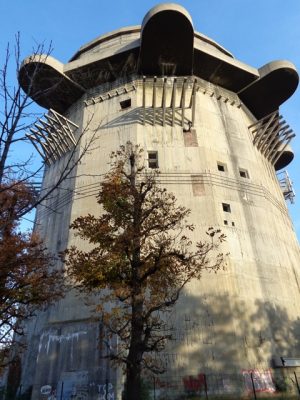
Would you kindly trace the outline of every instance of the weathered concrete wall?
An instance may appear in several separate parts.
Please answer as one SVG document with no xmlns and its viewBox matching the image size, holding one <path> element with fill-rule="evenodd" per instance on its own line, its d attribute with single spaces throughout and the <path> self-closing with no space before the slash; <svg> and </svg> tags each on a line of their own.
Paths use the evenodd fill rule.
<svg viewBox="0 0 300 400">
<path fill-rule="evenodd" d="M 223 391 L 238 387 L 250 377 L 247 371 L 254 369 L 265 371 L 264 379 L 268 380 L 273 357 L 296 356 L 300 354 L 298 307 L 300 300 L 300 269 L 299 249 L 281 190 L 273 168 L 253 145 L 248 126 L 256 120 L 244 106 L 240 107 L 237 95 L 202 81 L 201 86 L 209 86 L 210 94 L 200 89 L 197 93 L 195 126 L 188 132 L 182 131 L 180 110 L 174 127 L 170 123 L 169 109 L 164 127 L 158 110 L 155 126 L 151 124 L 153 111 L 150 107 L 153 88 L 146 86 L 146 125 L 142 125 L 142 105 L 143 99 L 142 82 L 138 79 L 133 90 L 110 99 L 85 106 L 89 93 L 68 110 L 68 118 L 80 125 L 79 133 L 86 128 L 81 147 L 95 136 L 91 151 L 87 153 L 72 174 L 44 205 L 38 209 L 37 226 L 50 251 L 56 253 L 73 244 L 83 246 L 68 226 L 77 217 L 88 213 L 99 214 L 101 210 L 95 199 L 103 174 L 109 170 L 109 153 L 129 141 L 140 144 L 146 151 L 157 151 L 162 185 L 175 194 L 179 202 L 192 210 L 191 219 L 197 227 L 191 237 L 194 243 L 205 237 L 205 231 L 209 226 L 220 227 L 228 238 L 223 250 L 230 253 L 226 270 L 214 274 L 204 273 L 201 282 L 193 282 L 187 287 L 171 317 L 174 328 L 174 339 L 161 356 L 167 368 L 167 373 L 157 381 L 157 394 L 166 390 L 178 393 L 196 385 L 203 387 L 203 373 L 208 374 L 210 390 Z M 82 398 L 103 398 L 107 387 L 111 399 L 120 396 L 121 379 L 119 373 L 106 368 L 106 361 L 101 357 L 108 349 L 99 342 L 100 321 L 95 321 L 83 299 L 70 292 L 63 301 L 37 316 L 29 326 L 29 350 L 23 358 L 23 387 L 33 385 L 33 399 L 45 398 L 40 389 L 47 385 L 63 393 L 63 398 L 70 398 L 73 384 L 77 387 L 72 395 Z M 67 156 L 46 169 L 43 188 L 51 186 L 64 167 Z M 131 98 L 131 108 L 122 110 L 119 102 Z M 162 101 L 162 87 L 157 86 L 157 105 Z M 104 91 L 101 86 L 91 92 L 94 96 Z M 230 204 L 230 212 L 223 211 L 222 203 Z M 191 119 L 191 108 L 186 111 L 187 121 Z M 227 97 L 236 99 L 236 103 L 225 101 Z M 240 176 L 240 169 L 247 172 L 245 177 Z M 218 170 L 218 164 L 224 165 L 224 171 Z"/>
</svg>

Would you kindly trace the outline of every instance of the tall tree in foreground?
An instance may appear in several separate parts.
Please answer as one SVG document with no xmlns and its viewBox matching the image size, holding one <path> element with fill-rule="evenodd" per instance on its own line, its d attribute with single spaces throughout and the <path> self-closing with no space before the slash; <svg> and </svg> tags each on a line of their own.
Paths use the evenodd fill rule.
<svg viewBox="0 0 300 400">
<path fill-rule="evenodd" d="M 155 373 L 163 372 L 162 366 L 156 362 L 155 354 L 164 349 L 167 341 L 171 336 L 169 332 L 161 328 L 165 325 L 164 314 L 172 309 L 184 287 L 193 279 L 200 279 L 203 270 L 218 271 L 223 265 L 223 254 L 218 252 L 218 247 L 225 237 L 220 231 L 208 228 L 208 241 L 200 242 L 193 246 L 191 240 L 185 235 L 195 227 L 186 221 L 191 211 L 178 205 L 175 196 L 158 185 L 158 171 L 148 170 L 143 166 L 143 151 L 129 143 L 117 152 L 112 154 L 112 169 L 105 177 L 97 199 L 104 212 L 100 217 L 89 215 L 77 218 L 70 227 L 76 230 L 78 236 L 92 245 L 90 251 L 83 251 L 72 246 L 66 253 L 66 263 L 70 273 L 78 288 L 87 293 L 96 293 L 99 297 L 97 310 L 101 312 L 108 332 L 112 335 L 117 335 L 121 340 L 121 346 L 112 349 L 109 356 L 112 360 L 125 363 L 126 375 L 126 400 L 140 400 L 141 380 L 142 369 L 148 369 Z"/>
<path fill-rule="evenodd" d="M 50 268 L 53 260 L 46 252 L 37 235 L 33 233 L 23 233 L 19 231 L 18 215 L 20 210 L 34 202 L 35 193 L 23 183 L 15 183 L 12 188 L 2 183 L 0 187 L 0 303 L 0 366 L 11 361 L 8 355 L 12 343 L 22 339 L 24 332 L 24 321 L 34 315 L 37 310 L 48 305 L 62 296 L 64 289 L 64 283 L 60 272 Z"/>
</svg>

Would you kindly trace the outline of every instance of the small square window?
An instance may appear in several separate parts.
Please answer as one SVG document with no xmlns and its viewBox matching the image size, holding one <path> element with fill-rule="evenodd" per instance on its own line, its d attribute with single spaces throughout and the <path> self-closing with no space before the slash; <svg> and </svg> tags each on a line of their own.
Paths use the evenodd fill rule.
<svg viewBox="0 0 300 400">
<path fill-rule="evenodd" d="M 226 220 L 224 220 L 224 225 L 228 225 L 228 221 Z"/>
<path fill-rule="evenodd" d="M 131 99 L 127 99 L 122 101 L 121 100 L 120 105 L 121 109 L 123 110 L 131 107 Z"/>
<path fill-rule="evenodd" d="M 158 152 L 154 151 L 149 151 L 148 154 L 148 167 L 153 169 L 158 168 Z"/>
<path fill-rule="evenodd" d="M 240 177 L 245 178 L 249 178 L 249 174 L 247 170 L 245 169 L 239 168 L 239 173 Z"/>
<path fill-rule="evenodd" d="M 231 211 L 231 209 L 230 204 L 224 203 L 222 203 L 222 207 L 224 212 L 226 212 L 230 213 Z"/>
<path fill-rule="evenodd" d="M 217 166 L 218 171 L 225 172 L 227 171 L 227 167 L 226 164 L 219 162 L 218 161 Z"/>
<path fill-rule="evenodd" d="M 232 226 L 234 227 L 235 226 L 235 222 L 232 222 Z"/>
</svg>

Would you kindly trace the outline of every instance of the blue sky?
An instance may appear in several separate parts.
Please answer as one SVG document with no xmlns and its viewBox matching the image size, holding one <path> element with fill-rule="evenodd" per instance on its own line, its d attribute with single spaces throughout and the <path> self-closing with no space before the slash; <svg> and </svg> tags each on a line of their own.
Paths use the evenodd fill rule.
<svg viewBox="0 0 300 400">
<path fill-rule="evenodd" d="M 22 52 L 24 57 L 30 54 L 34 44 L 44 42 L 48 44 L 51 40 L 54 48 L 52 55 L 62 62 L 67 62 L 80 46 L 102 34 L 124 26 L 141 24 L 143 17 L 150 8 L 157 4 L 157 1 L 105 0 L 0 0 L 0 13 L 1 17 L 0 32 L 0 61 L 3 60 L 3 51 L 8 41 L 12 41 L 16 32 L 20 30 L 22 38 Z M 271 60 L 284 59 L 292 61 L 300 72 L 300 0 L 183 0 L 179 3 L 188 10 L 192 17 L 195 29 L 200 32 L 210 37 L 227 49 L 238 59 L 255 67 L 260 67 Z M 281 108 L 281 112 L 297 135 L 292 144 L 295 154 L 295 158 L 288 168 L 289 174 L 293 181 L 296 194 L 296 204 L 289 207 L 296 230 L 300 238 L 300 117 L 299 112 L 300 88 Z"/>
</svg>

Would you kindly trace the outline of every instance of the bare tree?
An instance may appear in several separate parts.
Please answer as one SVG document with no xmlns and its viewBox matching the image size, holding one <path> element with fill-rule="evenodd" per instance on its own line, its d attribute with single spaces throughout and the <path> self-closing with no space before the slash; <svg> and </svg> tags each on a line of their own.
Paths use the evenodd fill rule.
<svg viewBox="0 0 300 400">
<path fill-rule="evenodd" d="M 44 44 L 37 45 L 32 54 L 31 59 L 35 61 L 33 71 L 32 65 L 25 94 L 17 80 L 17 76 L 21 66 L 21 53 L 20 34 L 18 33 L 15 39 L 15 43 L 13 47 L 8 43 L 5 53 L 4 63 L 0 71 L 0 97 L 2 100 L 0 108 L 0 185 L 4 182 L 4 186 L 0 187 L 0 192 L 4 190 L 10 189 L 22 182 L 27 185 L 35 195 L 32 202 L 17 212 L 15 218 L 22 218 L 51 195 L 61 184 L 65 179 L 69 178 L 86 153 L 90 150 L 95 139 L 94 137 L 83 143 L 82 139 L 89 128 L 93 118 L 93 114 L 78 136 L 73 139 L 73 144 L 68 150 L 66 159 L 55 180 L 49 189 L 47 187 L 39 197 L 36 190 L 41 181 L 44 168 L 44 162 L 34 163 L 33 154 L 26 158 L 20 159 L 16 155 L 17 146 L 22 145 L 22 152 L 20 150 L 20 146 L 18 153 L 23 153 L 24 146 L 28 146 L 30 143 L 29 135 L 25 135 L 30 129 L 37 118 L 41 116 L 40 110 L 34 102 L 31 97 L 34 93 L 35 98 L 50 93 L 55 87 L 44 89 L 39 93 L 36 86 L 35 81 L 43 65 L 47 60 L 52 50 L 51 42 L 47 48 Z M 15 81 L 11 82 L 10 74 L 12 69 L 16 71 Z M 80 156 L 75 156 L 79 150 L 79 146 L 81 146 Z M 52 134 L 56 135 L 55 126 L 52 129 Z"/>
<path fill-rule="evenodd" d="M 32 106 L 33 101 L 30 97 L 33 81 L 35 76 L 34 72 L 31 84 L 26 94 L 21 88 L 17 80 L 17 75 L 21 65 L 20 44 L 20 34 L 18 33 L 15 38 L 15 43 L 13 47 L 8 42 L 5 53 L 4 63 L 0 71 L 0 96 L 2 100 L 1 104 L 0 131 L 0 183 L 11 180 L 15 181 L 26 180 L 37 175 L 39 171 L 32 172 L 28 169 L 31 163 L 31 158 L 20 161 L 11 158 L 11 154 L 14 148 L 17 143 L 26 142 L 25 131 L 29 128 L 32 123 L 33 118 L 36 118 L 37 112 Z M 51 50 L 51 44 L 47 49 L 42 45 L 38 45 L 34 52 L 36 55 L 44 53 L 50 54 Z M 11 72 L 15 72 L 15 82 L 10 76 Z"/>
</svg>

